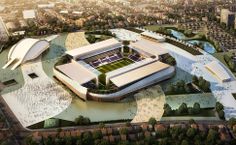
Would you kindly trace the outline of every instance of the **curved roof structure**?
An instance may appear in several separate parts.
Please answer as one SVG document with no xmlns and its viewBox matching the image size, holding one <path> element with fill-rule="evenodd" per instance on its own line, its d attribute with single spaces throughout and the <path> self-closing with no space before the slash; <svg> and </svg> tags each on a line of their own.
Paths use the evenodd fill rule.
<svg viewBox="0 0 236 145">
<path fill-rule="evenodd" d="M 205 65 L 205 66 L 207 69 L 208 70 L 217 77 L 220 81 L 225 82 L 230 81 L 231 79 L 230 75 L 229 75 L 223 67 L 224 66 L 219 65 L 221 64 L 216 61 L 213 61 Z"/>
<path fill-rule="evenodd" d="M 7 68 L 9 65 L 14 64 L 14 66 L 12 67 L 12 71 L 13 70 L 21 64 L 27 61 L 32 60 L 36 58 L 44 52 L 49 46 L 49 42 L 45 40 L 34 39 L 30 38 L 25 38 L 27 39 L 23 39 L 13 46 L 12 47 L 9 52 L 8 56 L 8 60 L 7 64 L 3 67 L 3 69 Z"/>
</svg>

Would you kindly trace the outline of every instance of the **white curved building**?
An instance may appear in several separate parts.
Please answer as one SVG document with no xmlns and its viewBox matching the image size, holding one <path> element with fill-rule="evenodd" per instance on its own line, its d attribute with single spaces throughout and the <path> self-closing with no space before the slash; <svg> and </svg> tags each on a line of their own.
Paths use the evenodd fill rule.
<svg viewBox="0 0 236 145">
<path fill-rule="evenodd" d="M 35 59 L 41 55 L 45 50 L 49 48 L 49 42 L 45 40 L 34 39 L 30 38 L 25 38 L 27 39 L 23 39 L 17 43 L 13 46 L 12 47 L 9 52 L 8 57 L 8 61 L 6 64 L 3 68 L 4 69 L 11 65 L 13 65 L 12 67 L 12 71 L 20 65 L 28 61 Z"/>
</svg>

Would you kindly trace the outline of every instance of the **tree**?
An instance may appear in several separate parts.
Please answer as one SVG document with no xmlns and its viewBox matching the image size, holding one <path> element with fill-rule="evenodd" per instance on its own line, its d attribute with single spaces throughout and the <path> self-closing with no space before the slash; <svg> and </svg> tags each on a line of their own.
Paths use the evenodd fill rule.
<svg viewBox="0 0 236 145">
<path fill-rule="evenodd" d="M 168 95 L 169 93 L 170 95 L 174 93 L 175 92 L 175 88 L 173 84 L 169 85 L 168 85 L 166 90 Z"/>
<path fill-rule="evenodd" d="M 216 102 L 216 104 L 215 108 L 217 112 L 218 112 L 224 109 L 224 107 L 220 102 Z"/>
<path fill-rule="evenodd" d="M 109 142 L 107 140 L 103 140 L 103 138 L 100 143 L 97 145 L 109 145 Z"/>
<path fill-rule="evenodd" d="M 126 127 L 130 127 L 131 125 L 131 123 L 130 122 L 126 122 L 125 125 Z"/>
<path fill-rule="evenodd" d="M 223 110 L 221 110 L 218 112 L 219 118 L 224 120 L 225 118 L 225 114 Z"/>
<path fill-rule="evenodd" d="M 186 140 L 182 140 L 181 145 L 189 145 L 188 141 Z"/>
<path fill-rule="evenodd" d="M 189 122 L 189 124 L 196 124 L 195 120 L 194 119 L 190 119 Z"/>
<path fill-rule="evenodd" d="M 129 41 L 125 40 L 124 42 L 123 40 L 123 45 L 127 46 L 131 43 Z"/>
<path fill-rule="evenodd" d="M 213 130 L 215 129 L 210 129 L 207 136 L 207 144 L 210 145 L 215 145 L 218 135 L 217 131 Z"/>
<path fill-rule="evenodd" d="M 167 138 L 163 138 L 159 141 L 159 145 L 168 145 L 168 139 Z"/>
<path fill-rule="evenodd" d="M 117 144 L 120 145 L 129 145 L 131 144 L 127 141 L 121 141 Z"/>
<path fill-rule="evenodd" d="M 93 143 L 93 138 L 91 132 L 84 132 L 82 135 L 82 141 L 83 145 L 92 145 Z"/>
<path fill-rule="evenodd" d="M 198 77 L 194 75 L 192 78 L 192 82 L 195 84 L 198 84 Z"/>
<path fill-rule="evenodd" d="M 169 104 L 165 104 L 164 107 L 164 115 L 168 116 L 172 114 L 172 110 Z"/>
<path fill-rule="evenodd" d="M 121 135 L 127 135 L 128 133 L 128 129 L 126 128 L 121 128 L 119 131 Z"/>
<path fill-rule="evenodd" d="M 83 121 L 84 117 L 80 115 L 80 116 L 75 119 L 75 124 L 80 125 L 84 124 L 83 123 Z"/>
<path fill-rule="evenodd" d="M 179 106 L 178 111 L 179 114 L 184 114 L 188 113 L 188 108 L 186 103 L 183 103 Z"/>
<path fill-rule="evenodd" d="M 196 129 L 192 128 L 189 128 L 186 133 L 186 135 L 190 138 L 194 137 L 196 133 Z"/>
<path fill-rule="evenodd" d="M 101 122 L 100 122 L 98 126 L 99 126 L 100 129 L 105 127 L 105 124 Z"/>
<path fill-rule="evenodd" d="M 229 126 L 232 127 L 235 125 L 236 125 L 236 118 L 230 118 L 228 122 Z"/>
<path fill-rule="evenodd" d="M 93 132 L 93 138 L 94 140 L 101 139 L 102 139 L 103 136 L 101 131 L 99 130 L 97 130 Z"/>
<path fill-rule="evenodd" d="M 84 117 L 80 115 L 80 116 L 75 119 L 75 124 L 80 125 L 89 125 L 90 123 L 90 119 L 86 117 Z"/>
<path fill-rule="evenodd" d="M 194 103 L 193 107 L 194 111 L 195 114 L 199 114 L 201 110 L 200 104 L 198 103 Z"/>
<path fill-rule="evenodd" d="M 37 145 L 36 141 L 33 140 L 32 136 L 27 136 L 29 137 L 26 137 L 24 141 L 26 143 L 24 144 L 31 145 Z M 9 143 L 7 142 L 6 140 L 5 144 Z"/>
<path fill-rule="evenodd" d="M 157 122 L 155 118 L 151 117 L 148 122 L 149 125 L 150 123 L 150 125 L 154 126 Z"/>
</svg>

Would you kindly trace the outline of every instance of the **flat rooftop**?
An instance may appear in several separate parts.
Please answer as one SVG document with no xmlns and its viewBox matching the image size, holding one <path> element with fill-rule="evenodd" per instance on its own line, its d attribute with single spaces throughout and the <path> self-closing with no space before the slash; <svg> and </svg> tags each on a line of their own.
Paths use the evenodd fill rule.
<svg viewBox="0 0 236 145">
<path fill-rule="evenodd" d="M 147 53 L 158 56 L 160 55 L 167 54 L 168 52 L 168 50 L 163 48 L 159 46 L 159 43 L 153 42 L 148 40 L 142 39 L 136 42 L 132 43 L 131 42 L 131 47 L 136 50 L 140 52 L 140 53 L 144 52 L 142 53 Z"/>
<path fill-rule="evenodd" d="M 62 65 L 57 66 L 55 67 L 66 75 L 73 80 L 77 82 L 81 85 L 86 83 L 94 79 L 96 79 L 96 75 L 94 74 L 88 69 L 79 64 L 78 62 L 72 61 L 73 62 Z"/>
<path fill-rule="evenodd" d="M 89 45 L 88 45 L 81 47 L 68 51 L 66 51 L 66 55 L 67 54 L 73 57 L 79 57 L 90 54 L 91 53 L 100 52 L 107 49 L 121 47 L 122 45 L 122 43 L 121 43 L 117 40 L 113 38 L 110 39 L 96 43 Z"/>
<path fill-rule="evenodd" d="M 165 41 L 165 39 L 162 35 L 161 37 L 160 35 L 153 32 L 150 32 L 146 31 L 142 33 L 141 34 L 141 35 L 149 37 L 155 39 L 159 41 Z"/>
<path fill-rule="evenodd" d="M 147 65 L 133 70 L 120 75 L 112 78 L 110 79 L 117 87 L 121 87 L 127 85 L 131 83 L 139 80 L 155 73 L 159 72 L 168 68 L 169 68 L 169 65 L 165 64 L 161 62 L 158 61 Z"/>
</svg>

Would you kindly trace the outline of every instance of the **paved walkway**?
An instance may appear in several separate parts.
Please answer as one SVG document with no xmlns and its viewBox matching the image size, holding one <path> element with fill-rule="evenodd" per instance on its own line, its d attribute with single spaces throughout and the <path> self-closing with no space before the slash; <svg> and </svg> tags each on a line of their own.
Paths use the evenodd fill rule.
<svg viewBox="0 0 236 145">
<path fill-rule="evenodd" d="M 24 86 L 18 90 L 12 92 L 7 94 L 4 94 L 3 97 L 7 104 L 8 104 L 12 111 L 24 127 L 26 127 L 42 121 L 49 118 L 53 117 L 61 112 L 67 108 L 70 104 L 72 100 L 71 96 L 62 87 L 58 85 L 52 80 L 44 73 L 40 59 L 35 62 L 23 65 L 21 69 L 22 71 L 25 82 Z M 27 74 L 35 73 L 38 77 L 33 79 Z"/>
<path fill-rule="evenodd" d="M 145 90 L 144 90 L 135 95 L 135 98 L 137 102 L 137 111 L 136 115 L 132 121 L 132 123 L 147 122 L 152 117 L 153 117 L 158 121 L 160 121 L 162 116 L 164 112 L 164 109 L 163 109 L 165 102 L 165 96 L 160 86 L 155 86 Z"/>
<path fill-rule="evenodd" d="M 83 32 L 76 32 L 74 33 L 69 33 L 66 40 L 65 45 L 66 49 L 69 50 L 70 50 L 84 46 L 89 44 L 89 43 L 85 37 L 85 33 Z"/>
</svg>

